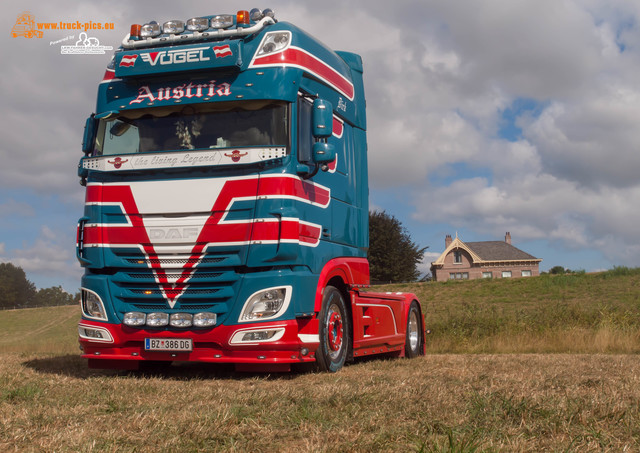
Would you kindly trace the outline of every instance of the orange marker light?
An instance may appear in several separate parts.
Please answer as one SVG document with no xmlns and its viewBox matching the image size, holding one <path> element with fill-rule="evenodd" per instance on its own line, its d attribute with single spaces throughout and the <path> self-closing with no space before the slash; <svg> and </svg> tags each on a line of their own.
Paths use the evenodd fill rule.
<svg viewBox="0 0 640 453">
<path fill-rule="evenodd" d="M 248 25 L 250 22 L 249 12 L 245 10 L 241 11 L 237 11 L 237 19 L 236 21 L 237 25 L 243 24 Z"/>
<path fill-rule="evenodd" d="M 141 26 L 140 24 L 132 24 L 130 30 L 130 38 L 140 38 Z"/>
</svg>

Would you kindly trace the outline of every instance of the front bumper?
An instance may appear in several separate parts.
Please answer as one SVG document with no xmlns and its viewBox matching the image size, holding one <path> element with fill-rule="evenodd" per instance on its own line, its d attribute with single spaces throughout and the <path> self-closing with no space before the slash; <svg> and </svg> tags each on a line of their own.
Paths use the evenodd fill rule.
<svg viewBox="0 0 640 453">
<path fill-rule="evenodd" d="M 85 320 L 78 322 L 81 329 L 94 328 L 101 330 L 104 338 L 98 339 L 80 336 L 79 342 L 83 352 L 82 357 L 90 360 L 89 365 L 96 368 L 137 369 L 139 363 L 145 361 L 168 361 L 226 363 L 254 365 L 256 369 L 269 369 L 276 365 L 284 365 L 283 371 L 291 364 L 315 361 L 315 352 L 319 345 L 318 332 L 318 321 L 315 316 L 290 320 L 227 326 L 221 325 L 209 329 L 179 330 L 165 330 L 142 328 L 134 328 L 122 325 Z M 145 338 L 193 339 L 193 350 L 188 352 L 148 351 L 144 349 Z M 234 336 L 240 331 L 252 331 L 261 329 L 284 329 L 283 335 L 275 341 L 232 343 Z"/>
</svg>

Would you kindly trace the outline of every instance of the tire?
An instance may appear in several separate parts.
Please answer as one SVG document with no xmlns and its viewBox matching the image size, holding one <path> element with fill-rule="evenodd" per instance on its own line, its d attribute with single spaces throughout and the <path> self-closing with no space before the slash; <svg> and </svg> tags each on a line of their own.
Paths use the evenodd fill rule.
<svg viewBox="0 0 640 453">
<path fill-rule="evenodd" d="M 407 317 L 406 326 L 405 351 L 405 356 L 408 358 L 414 358 L 422 354 L 422 347 L 424 340 L 424 333 L 421 320 L 420 311 L 417 302 L 414 300 L 411 304 Z"/>
<path fill-rule="evenodd" d="M 350 333 L 349 318 L 343 294 L 336 288 L 332 286 L 327 286 L 324 291 L 322 306 L 319 317 L 319 336 L 320 344 L 316 353 L 316 359 L 318 367 L 321 371 L 330 372 L 337 372 L 343 367 L 347 358 L 351 342 Z"/>
</svg>

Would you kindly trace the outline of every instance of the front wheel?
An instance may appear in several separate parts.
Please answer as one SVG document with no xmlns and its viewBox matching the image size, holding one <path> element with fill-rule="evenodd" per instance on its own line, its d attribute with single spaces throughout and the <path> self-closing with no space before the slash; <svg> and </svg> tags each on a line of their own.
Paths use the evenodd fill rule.
<svg viewBox="0 0 640 453">
<path fill-rule="evenodd" d="M 351 342 L 350 334 L 348 313 L 343 295 L 338 289 L 332 286 L 327 286 L 324 291 L 322 306 L 319 317 L 319 338 L 320 342 L 319 347 L 316 353 L 316 358 L 318 366 L 321 371 L 336 372 L 342 368 L 346 360 Z"/>
<path fill-rule="evenodd" d="M 405 356 L 409 358 L 413 358 L 422 354 L 422 346 L 424 339 L 424 332 L 420 318 L 420 311 L 417 302 L 413 301 L 410 306 L 409 312 L 407 318 L 405 345 Z"/>
</svg>

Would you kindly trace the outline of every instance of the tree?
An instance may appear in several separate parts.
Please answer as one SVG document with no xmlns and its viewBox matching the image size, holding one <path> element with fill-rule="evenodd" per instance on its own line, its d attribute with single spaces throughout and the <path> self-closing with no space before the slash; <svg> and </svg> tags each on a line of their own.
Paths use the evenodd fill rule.
<svg viewBox="0 0 640 453">
<path fill-rule="evenodd" d="M 554 275 L 561 275 L 566 273 L 566 271 L 564 267 L 562 266 L 553 266 L 549 271 L 550 274 Z"/>
<path fill-rule="evenodd" d="M 0 307 L 5 308 L 23 307 L 30 305 L 36 294 L 36 288 L 34 284 L 27 279 L 23 269 L 10 263 L 0 263 Z"/>
<path fill-rule="evenodd" d="M 410 235 L 399 220 L 383 211 L 374 211 L 369 213 L 369 247 L 368 256 L 370 267 L 371 280 L 378 282 L 393 282 L 414 281 L 421 275 L 416 265 L 422 261 L 424 252 L 428 247 L 419 248 L 411 239 Z"/>
<path fill-rule="evenodd" d="M 38 307 L 51 306 L 71 305 L 76 304 L 77 298 L 73 295 L 64 291 L 61 286 L 40 289 L 37 293 L 34 299 L 33 305 Z"/>
</svg>

